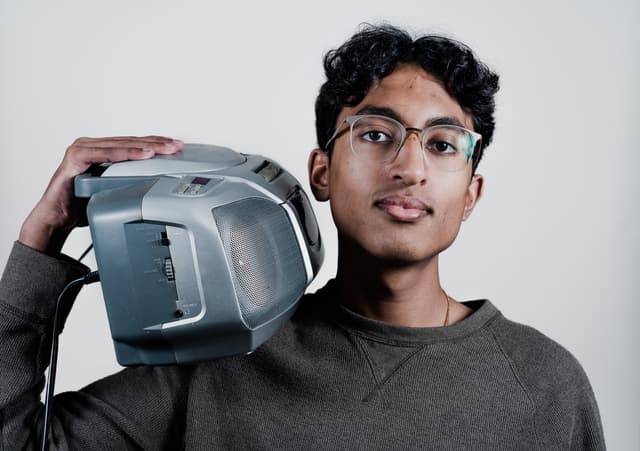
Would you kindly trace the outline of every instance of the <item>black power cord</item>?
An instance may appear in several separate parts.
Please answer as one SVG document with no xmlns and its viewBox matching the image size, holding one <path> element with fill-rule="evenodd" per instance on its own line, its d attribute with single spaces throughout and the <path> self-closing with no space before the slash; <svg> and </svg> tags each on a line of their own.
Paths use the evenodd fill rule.
<svg viewBox="0 0 640 451">
<path fill-rule="evenodd" d="M 78 261 L 82 261 L 85 256 L 91 251 L 93 247 L 93 243 L 91 243 L 85 250 L 78 259 Z"/>
<path fill-rule="evenodd" d="M 73 293 L 74 288 L 79 287 L 99 281 L 99 275 L 97 270 L 72 281 L 67 284 L 58 297 L 53 320 L 51 352 L 47 376 L 46 393 L 43 419 L 41 449 L 43 451 L 48 451 L 48 437 L 50 418 L 52 406 L 56 372 L 58 348 L 58 336 L 61 331 L 60 320 L 60 311 L 68 311 L 67 304 L 72 301 L 73 297 L 69 297 L 69 293 Z"/>
</svg>

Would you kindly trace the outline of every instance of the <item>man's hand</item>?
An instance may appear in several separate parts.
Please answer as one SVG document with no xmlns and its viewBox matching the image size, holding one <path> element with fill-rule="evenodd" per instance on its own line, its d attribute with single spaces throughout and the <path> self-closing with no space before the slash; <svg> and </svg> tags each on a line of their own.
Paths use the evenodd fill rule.
<svg viewBox="0 0 640 451">
<path fill-rule="evenodd" d="M 181 141 L 165 137 L 149 136 L 140 137 L 79 138 L 68 148 L 60 165 L 52 177 L 46 190 L 41 199 L 24 222 L 20 232 L 19 241 L 24 244 L 40 251 L 52 254 L 59 253 L 66 238 L 73 228 L 85 222 L 85 203 L 74 197 L 73 186 L 74 177 L 86 171 L 91 164 L 129 160 L 140 160 L 150 158 L 157 154 L 173 154 L 184 148 Z"/>
</svg>

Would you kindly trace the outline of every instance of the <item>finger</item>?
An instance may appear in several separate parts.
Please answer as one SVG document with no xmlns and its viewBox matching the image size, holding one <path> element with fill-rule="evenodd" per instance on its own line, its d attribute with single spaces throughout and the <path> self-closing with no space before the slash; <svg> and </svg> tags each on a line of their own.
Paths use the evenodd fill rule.
<svg viewBox="0 0 640 451">
<path fill-rule="evenodd" d="M 64 190 L 74 177 L 86 171 L 91 164 L 95 164 L 115 162 L 129 160 L 142 160 L 152 158 L 155 154 L 154 150 L 150 148 L 124 147 L 111 147 L 113 148 L 75 146 L 71 145 L 67 150 L 66 154 L 51 180 L 47 191 L 57 192 L 59 190 Z"/>
<path fill-rule="evenodd" d="M 150 158 L 155 155 L 155 151 L 149 147 L 144 148 L 134 147 L 93 147 L 71 146 L 67 151 L 62 163 L 62 167 L 67 176 L 73 176 L 84 172 L 92 164 L 115 162 L 129 160 L 141 160 Z"/>
<path fill-rule="evenodd" d="M 172 154 L 176 153 L 180 151 L 184 148 L 184 142 L 177 139 L 173 139 L 171 143 L 166 143 L 162 146 L 152 147 L 156 154 Z"/>
<path fill-rule="evenodd" d="M 150 142 L 158 142 L 162 143 L 169 142 L 169 143 L 173 141 L 173 139 L 168 137 L 160 136 L 155 136 L 145 136 L 141 137 L 137 136 L 126 136 L 104 137 L 91 138 L 89 137 L 82 137 L 78 138 L 74 141 L 73 145 L 90 145 L 95 146 L 100 143 L 109 142 L 131 141 Z"/>
<path fill-rule="evenodd" d="M 184 148 L 184 143 L 180 140 L 156 136 L 150 136 L 146 137 L 124 137 L 102 138 L 80 138 L 75 141 L 72 147 L 96 148 L 100 147 L 109 149 L 118 148 L 129 148 L 150 149 L 157 154 L 174 154 Z"/>
<path fill-rule="evenodd" d="M 176 140 L 168 138 L 160 138 L 154 139 L 154 137 L 115 137 L 111 138 L 78 138 L 71 146 L 92 147 L 136 147 L 141 148 L 157 146 L 162 146 L 175 147 L 179 144 L 183 144 L 180 140 Z"/>
<path fill-rule="evenodd" d="M 128 139 L 116 140 L 108 138 L 102 141 L 92 141 L 94 142 L 85 141 L 74 143 L 73 147 L 80 147 L 89 149 L 94 148 L 103 148 L 107 149 L 122 148 L 126 148 L 151 149 L 158 153 L 174 153 L 183 147 L 183 142 L 178 140 L 162 141 L 148 141 L 140 139 Z"/>
</svg>

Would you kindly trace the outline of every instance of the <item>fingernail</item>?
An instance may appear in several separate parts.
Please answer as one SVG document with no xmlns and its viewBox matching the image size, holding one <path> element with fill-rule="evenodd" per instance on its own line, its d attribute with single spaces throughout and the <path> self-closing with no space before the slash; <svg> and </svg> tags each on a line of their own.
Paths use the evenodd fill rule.
<svg viewBox="0 0 640 451">
<path fill-rule="evenodd" d="M 153 149 L 149 148 L 143 148 L 142 151 L 146 153 L 154 152 L 153 151 Z"/>
<path fill-rule="evenodd" d="M 173 139 L 173 141 L 174 143 L 179 145 L 183 145 L 185 143 L 181 140 L 177 139 Z"/>
</svg>

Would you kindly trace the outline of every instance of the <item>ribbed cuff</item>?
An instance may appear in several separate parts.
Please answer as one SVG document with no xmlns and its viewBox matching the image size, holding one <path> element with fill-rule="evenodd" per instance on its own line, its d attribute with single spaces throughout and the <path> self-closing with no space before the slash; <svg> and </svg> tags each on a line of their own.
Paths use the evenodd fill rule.
<svg viewBox="0 0 640 451">
<path fill-rule="evenodd" d="M 54 257 L 38 251 L 16 241 L 10 254 L 0 282 L 0 301 L 28 315 L 34 315 L 46 321 L 53 316 L 57 297 L 69 282 L 82 276 L 89 272 L 89 268 L 77 261 L 63 254 Z"/>
</svg>

